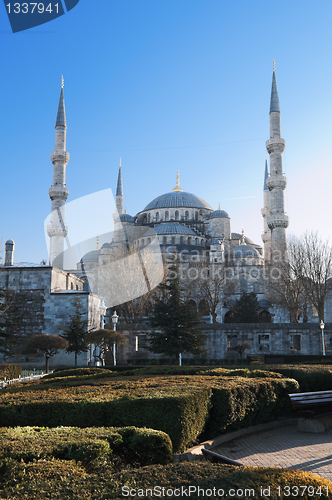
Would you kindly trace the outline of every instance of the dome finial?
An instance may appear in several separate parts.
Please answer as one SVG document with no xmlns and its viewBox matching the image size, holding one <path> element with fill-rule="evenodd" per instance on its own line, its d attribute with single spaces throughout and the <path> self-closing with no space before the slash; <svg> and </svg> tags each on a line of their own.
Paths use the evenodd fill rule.
<svg viewBox="0 0 332 500">
<path fill-rule="evenodd" d="M 97 233 L 96 242 L 96 250 L 99 250 L 99 236 Z"/>
<path fill-rule="evenodd" d="M 183 191 L 181 187 L 179 185 L 179 170 L 177 170 L 176 184 L 175 188 L 171 191 L 176 192 L 181 192 Z"/>
<path fill-rule="evenodd" d="M 221 210 L 221 206 L 219 201 L 219 205 L 218 210 Z"/>
<path fill-rule="evenodd" d="M 246 245 L 244 231 L 243 227 L 242 230 L 242 234 L 241 241 L 241 245 Z"/>
</svg>

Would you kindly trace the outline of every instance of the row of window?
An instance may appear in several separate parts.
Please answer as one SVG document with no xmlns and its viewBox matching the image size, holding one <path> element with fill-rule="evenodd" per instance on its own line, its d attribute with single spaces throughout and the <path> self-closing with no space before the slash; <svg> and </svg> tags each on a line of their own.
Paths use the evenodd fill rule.
<svg viewBox="0 0 332 500">
<path fill-rule="evenodd" d="M 149 213 L 144 217 L 146 217 L 146 221 L 147 223 L 164 221 L 169 221 L 170 219 L 170 215 L 169 211 L 165 211 L 164 214 L 164 219 L 162 219 L 162 213 L 158 212 L 156 212 L 154 218 L 151 215 L 151 213 Z M 182 215 L 181 219 L 186 221 L 190 220 L 190 216 L 189 211 L 185 211 L 184 218 Z M 177 209 L 174 214 L 174 217 L 175 221 L 180 221 L 180 213 Z M 198 221 L 199 217 L 199 215 L 197 211 L 195 211 L 194 216 L 194 220 Z"/>
<path fill-rule="evenodd" d="M 168 236 L 170 237 L 163 236 L 161 241 L 160 242 L 161 244 L 166 245 L 174 245 L 178 243 L 184 245 L 184 244 L 200 246 L 204 246 L 204 239 L 200 238 L 187 237 L 181 236 L 177 241 L 175 236 Z M 151 239 L 150 237 L 145 239 L 141 239 L 138 244 L 141 247 L 151 244 Z"/>
</svg>

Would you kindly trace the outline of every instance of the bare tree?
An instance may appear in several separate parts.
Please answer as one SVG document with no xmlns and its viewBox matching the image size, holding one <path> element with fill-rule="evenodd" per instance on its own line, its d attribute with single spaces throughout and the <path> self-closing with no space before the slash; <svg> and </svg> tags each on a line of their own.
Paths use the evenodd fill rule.
<svg viewBox="0 0 332 500">
<path fill-rule="evenodd" d="M 320 239 L 318 233 L 306 233 L 300 238 L 293 237 L 288 241 L 286 258 L 284 262 L 279 262 L 277 266 L 268 268 L 269 272 L 266 281 L 267 293 L 273 301 L 287 307 L 290 313 L 291 321 L 298 322 L 301 313 L 306 313 L 307 304 L 311 303 L 316 310 L 320 321 L 325 321 L 325 305 L 327 296 L 332 289 L 332 248 L 329 242 Z"/>
<path fill-rule="evenodd" d="M 234 273 L 229 273 L 224 263 L 205 263 L 203 262 L 195 266 L 196 273 L 191 280 L 190 277 L 190 266 L 187 275 L 187 286 L 190 291 L 201 299 L 205 299 L 208 304 L 213 323 L 217 323 L 217 308 L 222 298 L 226 298 L 234 294 L 236 288 L 237 280 L 234 276 Z"/>
<path fill-rule="evenodd" d="M 303 260 L 304 260 L 303 252 L 301 249 L 302 241 L 292 236 L 287 243 L 287 258 L 278 262 L 278 266 L 271 264 L 265 268 L 265 272 L 263 276 L 266 296 L 274 303 L 287 308 L 290 315 L 290 321 L 295 323 L 299 322 L 301 314 L 306 315 L 308 297 L 306 291 L 305 283 L 302 277 Z"/>
</svg>

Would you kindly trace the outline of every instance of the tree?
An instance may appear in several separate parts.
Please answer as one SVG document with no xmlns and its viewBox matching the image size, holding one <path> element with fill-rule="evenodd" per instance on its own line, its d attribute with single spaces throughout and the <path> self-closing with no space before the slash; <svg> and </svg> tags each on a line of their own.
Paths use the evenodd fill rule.
<svg viewBox="0 0 332 500">
<path fill-rule="evenodd" d="M 290 322 L 298 323 L 302 313 L 305 320 L 306 315 L 308 296 L 306 292 L 305 281 L 301 278 L 303 265 L 303 253 L 300 249 L 300 243 L 298 239 L 294 238 L 290 238 L 287 243 L 287 257 L 284 261 L 278 262 L 277 268 L 271 265 L 267 267 L 264 277 L 265 279 L 265 292 L 267 297 L 274 303 L 287 308 L 290 316 Z"/>
<path fill-rule="evenodd" d="M 259 305 L 256 293 L 254 292 L 248 293 L 242 292 L 241 296 L 236 302 L 232 309 L 233 315 L 233 323 L 256 323 L 260 321 L 259 313 L 263 310 Z"/>
<path fill-rule="evenodd" d="M 332 248 L 329 242 L 319 238 L 317 233 L 306 233 L 300 238 L 293 237 L 288 241 L 286 258 L 285 262 L 278 263 L 278 266 L 271 268 L 267 286 L 270 291 L 272 300 L 275 299 L 277 303 L 286 305 L 290 312 L 291 319 L 296 322 L 299 318 L 301 312 L 306 312 L 307 302 L 311 303 L 316 310 L 320 321 L 325 321 L 325 305 L 327 297 L 332 289 Z"/>
<path fill-rule="evenodd" d="M 64 349 L 68 347 L 68 343 L 65 339 L 60 336 L 43 334 L 38 334 L 28 341 L 26 345 L 26 349 L 34 349 L 41 352 L 45 354 L 46 364 L 46 373 L 49 373 L 49 359 L 59 352 L 60 349 Z"/>
<path fill-rule="evenodd" d="M 75 367 L 77 367 L 77 356 L 84 352 L 88 351 L 88 348 L 85 341 L 85 337 L 87 333 L 87 327 L 88 321 L 83 319 L 82 307 L 80 303 L 79 297 L 77 297 L 76 306 L 74 314 L 70 315 L 70 321 L 66 329 L 62 330 L 65 332 L 61 335 L 68 343 L 68 347 L 66 348 L 66 352 L 75 354 Z"/>
<path fill-rule="evenodd" d="M 198 296 L 207 302 L 212 318 L 213 323 L 217 323 L 217 308 L 220 303 L 221 297 L 228 297 L 234 293 L 236 285 L 236 280 L 229 274 L 228 276 L 227 270 L 224 263 L 209 263 L 211 264 L 202 263 L 201 266 L 194 266 L 198 269 L 197 277 L 192 282 L 190 288 L 195 287 L 198 289 Z"/>
<path fill-rule="evenodd" d="M 251 345 L 247 342 L 241 342 L 231 347 L 229 350 L 235 351 L 239 353 L 241 358 L 241 365 L 243 362 L 243 354 L 245 351 L 246 350 L 251 348 Z"/>
<path fill-rule="evenodd" d="M 175 265 L 169 267 L 171 276 L 160 287 L 162 293 L 160 297 L 156 299 L 152 317 L 148 320 L 151 326 L 158 329 L 149 333 L 149 338 L 150 344 L 149 348 L 152 352 L 165 354 L 171 356 L 175 356 L 180 365 L 180 354 L 185 352 L 193 354 L 201 354 L 207 350 L 204 349 L 205 341 L 205 334 L 201 331 L 197 329 L 201 319 L 199 315 L 193 312 L 188 303 L 188 300 L 182 299 L 177 266 Z"/>
<path fill-rule="evenodd" d="M 108 350 L 113 349 L 114 344 L 117 345 L 123 345 L 126 341 L 125 337 L 120 333 L 113 330 L 105 329 L 97 329 L 99 330 L 92 331 L 87 334 L 85 338 L 87 345 L 95 345 L 93 356 L 99 358 L 103 367 L 105 364 L 105 355 Z M 114 351 L 113 353 L 113 359 L 114 357 Z"/>
</svg>

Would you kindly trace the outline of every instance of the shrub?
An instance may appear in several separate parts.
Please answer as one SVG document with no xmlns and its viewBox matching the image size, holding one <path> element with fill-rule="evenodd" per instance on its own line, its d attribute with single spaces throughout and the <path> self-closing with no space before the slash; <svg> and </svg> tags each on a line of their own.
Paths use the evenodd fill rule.
<svg viewBox="0 0 332 500">
<path fill-rule="evenodd" d="M 17 364 L 0 364 L 0 381 L 4 380 L 6 378 L 7 380 L 14 379 L 18 378 L 22 373 L 22 369 L 21 365 Z"/>
</svg>

